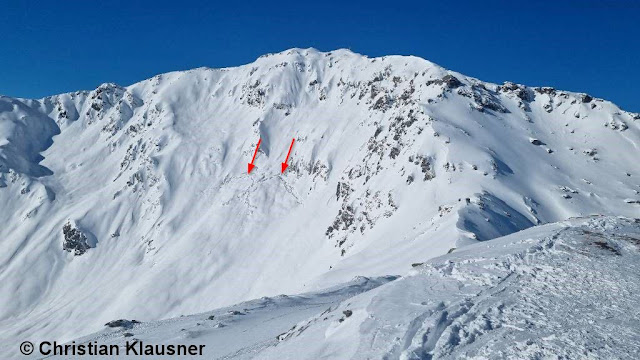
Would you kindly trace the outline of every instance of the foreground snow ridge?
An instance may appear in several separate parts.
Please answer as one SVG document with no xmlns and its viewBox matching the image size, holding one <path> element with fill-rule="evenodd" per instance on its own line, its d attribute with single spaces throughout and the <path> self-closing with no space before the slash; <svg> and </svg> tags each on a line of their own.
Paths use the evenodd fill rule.
<svg viewBox="0 0 640 360">
<path fill-rule="evenodd" d="M 225 69 L 202 68 L 165 74 L 125 87 L 108 83 L 93 89 L 32 100 L 0 96 L 0 299 L 7 299 L 0 307 L 0 341 L 9 344 L 29 340 L 66 342 L 103 329 L 105 323 L 119 319 L 137 319 L 144 324 L 229 306 L 261 297 L 317 292 L 360 276 L 374 279 L 407 274 L 413 264 L 535 226 L 593 214 L 636 217 L 640 209 L 639 114 L 627 112 L 608 101 L 585 94 L 509 83 L 493 84 L 460 74 L 417 57 L 397 56 L 370 58 L 344 50 L 321 52 L 314 49 L 294 49 L 261 57 L 251 64 Z M 292 139 L 296 139 L 284 173 L 280 173 Z M 2 347 L 0 358 L 13 357 L 16 349 Z M 261 138 L 252 172 L 246 170 Z M 363 313 L 353 310 L 348 320 L 358 319 Z"/>
<path fill-rule="evenodd" d="M 77 343 L 123 344 L 134 339 L 147 343 L 206 344 L 206 358 L 227 359 L 489 359 L 508 358 L 529 359 L 552 358 L 583 359 L 637 359 L 640 355 L 640 299 L 637 295 L 640 288 L 640 219 L 632 219 L 594 216 L 536 227 L 485 243 L 472 245 L 416 266 L 410 274 L 401 278 L 359 279 L 323 292 L 260 299 L 207 313 L 107 330 L 79 339 Z"/>
</svg>

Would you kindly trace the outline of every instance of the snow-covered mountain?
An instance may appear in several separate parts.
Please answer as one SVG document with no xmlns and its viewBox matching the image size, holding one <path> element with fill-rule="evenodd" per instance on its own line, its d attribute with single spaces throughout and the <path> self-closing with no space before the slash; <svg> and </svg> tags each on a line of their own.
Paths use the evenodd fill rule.
<svg viewBox="0 0 640 360">
<path fill-rule="evenodd" d="M 405 275 L 412 265 L 462 246 L 506 235 L 532 226 L 590 214 L 637 216 L 640 212 L 640 115 L 623 111 L 610 102 L 584 94 L 506 83 L 499 86 L 468 77 L 415 57 L 393 56 L 372 59 L 344 50 L 325 53 L 310 49 L 292 49 L 239 67 L 167 73 L 127 87 L 105 83 L 96 89 L 31 100 L 0 97 L 0 237 L 4 251 L 0 254 L 0 339 L 53 339 L 65 341 L 102 329 L 105 322 L 122 317 L 149 321 L 205 311 L 264 296 L 315 291 L 363 276 Z M 296 139 L 285 174 L 279 173 L 292 139 Z M 246 171 L 259 139 L 261 143 L 252 173 Z M 0 357 L 16 350 L 1 349 Z"/>
</svg>

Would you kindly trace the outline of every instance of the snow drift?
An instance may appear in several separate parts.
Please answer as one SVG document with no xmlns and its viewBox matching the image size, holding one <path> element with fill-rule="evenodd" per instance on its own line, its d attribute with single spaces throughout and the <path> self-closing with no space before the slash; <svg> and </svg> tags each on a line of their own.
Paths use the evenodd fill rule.
<svg viewBox="0 0 640 360">
<path fill-rule="evenodd" d="M 109 328 L 76 340 L 78 344 L 98 343 L 118 346 L 124 350 L 125 341 L 154 344 L 184 344 L 205 345 L 203 353 L 207 358 L 230 359 L 496 359 L 512 358 L 523 359 L 557 358 L 582 359 L 637 359 L 640 355 L 638 279 L 640 272 L 640 219 L 593 216 L 539 226 L 484 243 L 474 244 L 414 266 L 413 270 L 402 278 L 359 279 L 321 292 L 264 298 L 209 312 L 155 322 Z"/>
</svg>

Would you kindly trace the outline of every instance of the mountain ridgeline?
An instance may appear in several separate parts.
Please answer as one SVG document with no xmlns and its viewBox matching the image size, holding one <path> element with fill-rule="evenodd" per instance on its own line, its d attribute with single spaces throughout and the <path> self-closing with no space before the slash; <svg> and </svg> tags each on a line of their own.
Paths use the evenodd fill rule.
<svg viewBox="0 0 640 360">
<path fill-rule="evenodd" d="M 640 115 L 624 111 L 607 100 L 546 87 L 529 87 L 513 83 L 491 84 L 440 67 L 421 58 L 401 56 L 370 58 L 344 50 L 323 53 L 312 49 L 291 49 L 236 68 L 202 68 L 159 75 L 127 87 L 106 83 L 91 91 L 81 91 L 32 100 L 0 96 L 0 237 L 4 251 L 0 255 L 0 297 L 12 300 L 0 308 L 0 337 L 68 340 L 101 328 L 105 322 L 120 318 L 151 320 L 199 312 L 268 295 L 309 291 L 352 279 L 355 275 L 376 276 L 407 273 L 411 266 L 468 244 L 489 240 L 536 225 L 592 214 L 637 216 L 640 211 Z M 261 144 L 251 174 L 246 169 L 260 138 Z M 280 172 L 293 137 L 295 141 L 285 173 Z"/>
</svg>

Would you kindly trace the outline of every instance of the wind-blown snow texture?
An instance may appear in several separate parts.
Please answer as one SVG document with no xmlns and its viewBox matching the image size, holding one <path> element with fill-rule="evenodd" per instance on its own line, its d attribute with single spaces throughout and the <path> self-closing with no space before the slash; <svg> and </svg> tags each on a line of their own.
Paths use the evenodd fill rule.
<svg viewBox="0 0 640 360">
<path fill-rule="evenodd" d="M 323 292 L 290 297 L 263 298 L 212 312 L 107 330 L 76 340 L 76 343 L 114 344 L 124 346 L 125 341 L 139 340 L 144 344 L 205 344 L 206 358 L 235 359 L 512 359 L 638 359 L 640 355 L 640 283 L 640 219 L 617 218 L 595 216 L 539 226 L 488 242 L 471 245 L 416 266 L 413 271 L 403 278 L 361 279 Z"/>
<path fill-rule="evenodd" d="M 101 329 L 104 323 L 120 317 L 148 321 L 204 311 L 263 296 L 316 290 L 361 276 L 404 274 L 409 264 L 444 254 L 452 248 L 502 236 L 536 225 L 594 213 L 636 216 L 640 208 L 639 115 L 626 112 L 609 102 L 582 94 L 511 84 L 495 85 L 446 70 L 421 58 L 394 56 L 372 59 L 344 50 L 324 53 L 311 49 L 292 49 L 237 68 L 196 70 L 164 74 L 125 88 L 107 83 L 95 89 L 34 100 L 0 97 L 0 237 L 4 251 L 0 255 L 0 339 L 67 340 Z M 259 137 L 263 140 L 251 175 L 245 172 Z M 296 140 L 285 175 L 279 173 L 292 137 Z"/>
</svg>

